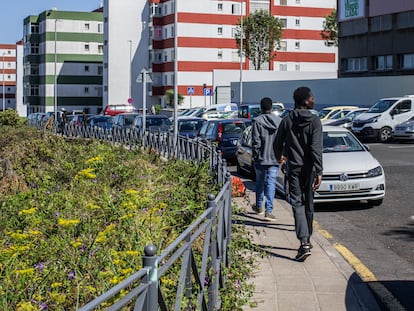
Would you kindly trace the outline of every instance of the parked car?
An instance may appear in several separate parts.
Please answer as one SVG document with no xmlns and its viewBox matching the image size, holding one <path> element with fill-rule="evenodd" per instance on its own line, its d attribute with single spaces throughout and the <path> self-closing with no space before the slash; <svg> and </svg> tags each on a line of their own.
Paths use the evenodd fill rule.
<svg viewBox="0 0 414 311">
<path fill-rule="evenodd" d="M 102 114 L 104 115 L 115 116 L 122 113 L 137 113 L 139 112 L 137 108 L 136 108 L 132 105 L 108 105 L 103 109 Z"/>
<path fill-rule="evenodd" d="M 321 186 L 315 193 L 314 203 L 365 201 L 374 206 L 380 205 L 385 195 L 385 176 L 384 171 L 381 165 L 369 151 L 368 147 L 362 144 L 348 129 L 328 125 L 323 127 L 323 176 Z M 237 172 L 240 174 L 248 174 L 254 177 L 254 171 L 251 147 L 251 126 L 245 130 L 238 146 L 236 155 L 237 159 Z M 277 178 L 277 191 L 283 195 L 288 191 L 285 174 L 280 169 Z"/>
<path fill-rule="evenodd" d="M 145 118 L 145 129 L 146 131 L 155 132 L 170 132 L 173 128 L 172 129 L 173 124 L 169 118 L 165 115 L 146 115 Z M 137 129 L 143 129 L 143 120 L 144 116 L 141 114 L 134 119 L 132 126 Z"/>
<path fill-rule="evenodd" d="M 202 112 L 200 111 L 197 116 L 202 117 L 206 119 L 219 118 L 227 118 L 233 116 L 234 116 L 235 113 L 237 118 L 238 105 L 234 103 L 229 103 L 227 104 L 221 104 L 211 105 L 205 108 Z"/>
<path fill-rule="evenodd" d="M 207 122 L 205 119 L 198 117 L 185 116 L 177 117 L 178 133 L 181 136 L 185 136 L 189 138 L 193 138 L 197 136 L 201 128 L 205 122 Z"/>
<path fill-rule="evenodd" d="M 244 130 L 251 124 L 251 120 L 242 118 L 233 118 L 229 119 L 212 119 L 207 121 L 201 128 L 198 136 L 201 141 L 208 142 L 213 142 L 217 144 L 217 147 L 222 153 L 223 158 L 230 160 L 235 160 L 238 142 L 241 137 Z"/>
<path fill-rule="evenodd" d="M 238 113 L 238 117 L 241 118 L 253 119 L 254 118 L 261 114 L 261 111 L 260 104 L 243 104 L 239 106 Z M 283 111 L 285 106 L 281 103 L 273 103 L 272 106 L 272 112 L 276 114 L 276 115 L 280 115 Z"/>
<path fill-rule="evenodd" d="M 67 124 L 78 126 L 84 125 L 85 127 L 87 124 L 87 118 L 91 116 L 92 115 L 86 114 L 74 114 L 70 121 L 66 121 L 69 123 Z"/>
<path fill-rule="evenodd" d="M 358 109 L 353 109 L 349 111 L 342 117 L 342 112 L 339 112 L 333 116 L 331 117 L 333 118 L 322 121 L 322 124 L 327 125 L 338 126 L 343 127 L 349 129 L 351 129 L 353 120 L 360 114 L 367 111 L 369 109 L 367 108 L 356 108 Z"/>
<path fill-rule="evenodd" d="M 121 113 L 114 116 L 112 128 L 115 132 L 116 131 L 133 128 L 132 127 L 134 126 L 134 121 L 136 117 L 142 115 L 138 113 Z"/>
<path fill-rule="evenodd" d="M 98 129 L 109 130 L 112 128 L 113 124 L 113 117 L 109 116 L 97 115 L 93 115 L 95 116 L 90 116 L 87 121 L 87 125 L 91 127 L 93 129 Z"/>
<path fill-rule="evenodd" d="M 357 106 L 329 106 L 331 107 L 326 107 L 320 110 L 318 113 L 319 116 L 321 121 L 328 119 L 338 112 L 344 110 L 355 109 L 360 107 Z"/>
<path fill-rule="evenodd" d="M 392 132 L 397 124 L 399 124 L 408 120 L 414 116 L 414 95 L 408 95 L 403 97 L 385 98 L 382 99 L 375 104 L 367 111 L 361 114 L 356 118 L 354 120 L 352 126 L 352 132 L 360 138 L 372 139 L 376 139 L 382 142 L 384 142 L 391 138 Z"/>
<path fill-rule="evenodd" d="M 404 122 L 397 124 L 392 134 L 393 139 L 400 141 L 409 140 L 414 140 L 414 116 L 408 120 Z"/>
</svg>

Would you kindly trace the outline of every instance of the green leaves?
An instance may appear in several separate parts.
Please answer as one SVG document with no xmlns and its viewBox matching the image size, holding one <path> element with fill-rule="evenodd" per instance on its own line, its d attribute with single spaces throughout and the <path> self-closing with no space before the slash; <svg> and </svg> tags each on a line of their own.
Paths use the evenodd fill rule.
<svg viewBox="0 0 414 311">
<path fill-rule="evenodd" d="M 325 45 L 328 46 L 338 46 L 338 29 L 337 16 L 337 12 L 334 8 L 330 15 L 325 16 L 325 20 L 323 24 L 323 29 L 321 32 L 321 36 L 325 41 Z"/>
</svg>

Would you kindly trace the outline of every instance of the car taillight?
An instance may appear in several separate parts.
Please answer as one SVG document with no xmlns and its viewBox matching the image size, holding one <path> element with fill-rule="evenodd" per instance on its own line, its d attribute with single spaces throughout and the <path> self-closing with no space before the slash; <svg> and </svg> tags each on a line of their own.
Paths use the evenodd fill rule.
<svg viewBox="0 0 414 311">
<path fill-rule="evenodd" d="M 221 142 L 222 141 L 223 127 L 222 123 L 219 123 L 218 126 L 218 134 L 217 138 L 218 142 Z"/>
<path fill-rule="evenodd" d="M 247 119 L 250 119 L 251 117 L 251 115 L 249 111 L 247 114 Z"/>
</svg>

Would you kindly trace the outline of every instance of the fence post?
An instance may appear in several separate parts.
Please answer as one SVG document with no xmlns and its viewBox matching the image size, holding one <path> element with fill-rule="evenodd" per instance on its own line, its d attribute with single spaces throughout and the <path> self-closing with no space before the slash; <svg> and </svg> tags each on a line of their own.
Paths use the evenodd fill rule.
<svg viewBox="0 0 414 311">
<path fill-rule="evenodd" d="M 217 206 L 215 202 L 215 194 L 208 194 L 207 209 L 213 208 L 211 212 L 208 216 L 211 222 L 211 235 L 210 248 L 211 266 L 209 270 L 211 271 L 211 275 L 209 277 L 208 302 L 208 310 L 216 310 L 219 292 L 219 266 L 220 264 L 217 259 Z"/>
<path fill-rule="evenodd" d="M 147 276 L 143 280 L 144 283 L 149 283 L 148 293 L 145 301 L 144 310 L 149 311 L 158 311 L 158 279 L 157 256 L 155 256 L 156 252 L 156 247 L 153 245 L 147 245 L 144 249 L 143 263 L 143 267 L 149 268 Z"/>
</svg>

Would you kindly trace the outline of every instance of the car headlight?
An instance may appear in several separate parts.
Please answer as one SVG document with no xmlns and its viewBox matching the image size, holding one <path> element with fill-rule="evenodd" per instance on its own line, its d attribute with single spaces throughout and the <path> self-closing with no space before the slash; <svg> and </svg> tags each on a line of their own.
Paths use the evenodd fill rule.
<svg viewBox="0 0 414 311">
<path fill-rule="evenodd" d="M 405 130 L 407 132 L 414 132 L 414 126 L 407 126 Z"/>
<path fill-rule="evenodd" d="M 381 166 L 379 166 L 373 169 L 369 170 L 367 176 L 370 177 L 374 177 L 382 175 L 382 170 Z"/>
<path fill-rule="evenodd" d="M 376 116 L 374 117 L 373 117 L 365 121 L 367 123 L 372 123 L 377 122 L 380 116 Z"/>
</svg>

